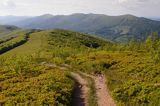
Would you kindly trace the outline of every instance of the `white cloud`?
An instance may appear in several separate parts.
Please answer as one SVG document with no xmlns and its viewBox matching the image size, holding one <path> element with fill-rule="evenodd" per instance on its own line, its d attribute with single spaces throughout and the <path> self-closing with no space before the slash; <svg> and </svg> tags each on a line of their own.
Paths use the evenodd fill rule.
<svg viewBox="0 0 160 106">
<path fill-rule="evenodd" d="M 2 0 L 0 4 L 0 5 L 2 8 L 11 9 L 16 7 L 16 4 L 11 0 Z"/>
<path fill-rule="evenodd" d="M 129 1 L 127 0 L 118 0 L 119 3 L 123 3 Z"/>
<path fill-rule="evenodd" d="M 116 15 L 127 14 L 131 14 L 139 16 L 159 16 L 160 18 L 160 13 L 158 12 L 160 9 L 160 0 L 0 0 L 0 15 L 39 15 L 47 13 L 56 14 L 63 14 L 82 13 L 95 13 L 99 14 Z"/>
</svg>

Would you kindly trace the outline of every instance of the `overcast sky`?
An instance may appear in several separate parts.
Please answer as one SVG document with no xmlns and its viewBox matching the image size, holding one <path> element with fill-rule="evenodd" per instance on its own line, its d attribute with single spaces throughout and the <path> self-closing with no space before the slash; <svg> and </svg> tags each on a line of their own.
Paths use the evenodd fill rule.
<svg viewBox="0 0 160 106">
<path fill-rule="evenodd" d="M 26 15 L 31 16 L 35 16 L 49 13 L 54 15 L 61 14 L 83 13 L 95 13 L 100 14 L 115 15 L 128 14 L 132 14 L 137 16 L 150 17 L 160 17 L 160 0 L 0 0 L 0 14 L 1 16 L 5 15 L 9 15 L 26 16 Z"/>
</svg>

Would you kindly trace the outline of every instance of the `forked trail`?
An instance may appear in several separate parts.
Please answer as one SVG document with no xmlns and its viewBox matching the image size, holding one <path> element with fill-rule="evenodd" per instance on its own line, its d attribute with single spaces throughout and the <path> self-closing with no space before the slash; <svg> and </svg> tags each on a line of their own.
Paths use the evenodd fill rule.
<svg viewBox="0 0 160 106">
<path fill-rule="evenodd" d="M 94 76 L 96 75 L 91 75 L 84 73 L 80 72 L 80 73 L 71 72 L 71 74 L 76 83 L 75 87 L 73 91 L 72 97 L 72 101 L 71 106 L 88 106 L 88 102 L 87 100 L 89 99 L 87 99 L 89 92 L 90 88 L 89 88 L 87 79 L 81 76 L 81 75 L 92 78 L 94 80 L 95 84 L 97 100 L 98 106 L 116 106 L 115 102 L 114 101 L 110 95 L 108 89 L 107 90 L 107 85 L 105 84 L 106 80 L 105 76 L 101 74 Z M 50 63 L 42 62 L 44 63 L 40 63 L 51 67 L 57 67 L 57 65 Z M 61 68 L 59 69 L 66 70 L 68 67 L 68 65 L 64 65 L 58 68 Z"/>
<path fill-rule="evenodd" d="M 101 75 L 95 76 L 83 73 L 80 74 L 84 74 L 82 75 L 92 78 L 95 82 L 95 86 L 96 90 L 97 100 L 98 106 L 116 106 L 116 105 L 109 93 L 109 92 L 105 83 L 106 82 L 105 80 L 105 76 Z M 89 89 L 88 87 L 87 89 L 87 81 L 81 77 L 78 73 L 72 73 L 72 75 L 74 75 L 75 80 L 79 83 L 81 87 L 79 88 L 81 92 L 73 92 L 77 94 L 73 94 L 76 95 L 81 95 L 81 97 L 82 97 L 84 101 L 83 100 L 83 104 L 77 101 L 77 103 L 75 100 L 75 104 L 71 106 L 87 106 L 87 97 L 86 99 Z"/>
</svg>

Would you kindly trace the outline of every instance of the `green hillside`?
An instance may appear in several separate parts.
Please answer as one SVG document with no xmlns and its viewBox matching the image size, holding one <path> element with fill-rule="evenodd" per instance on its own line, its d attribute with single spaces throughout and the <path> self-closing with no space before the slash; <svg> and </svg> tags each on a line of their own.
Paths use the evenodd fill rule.
<svg viewBox="0 0 160 106">
<path fill-rule="evenodd" d="M 101 73 L 105 75 L 110 92 L 115 101 L 118 106 L 155 106 L 160 104 L 160 74 L 159 70 L 160 66 L 160 47 L 159 49 L 160 40 L 156 37 L 159 34 L 152 33 L 145 42 L 140 42 L 132 41 L 127 44 L 109 42 L 91 35 L 70 31 L 58 29 L 53 30 L 29 30 L 18 33 L 14 37 L 8 36 L 7 40 L 2 38 L 0 46 L 2 43 L 4 48 L 8 45 L 13 45 L 15 44 L 10 42 L 18 42 L 24 39 L 25 35 L 29 32 L 29 35 L 26 42 L 11 49 L 6 51 L 0 55 L 0 105 L 4 106 L 13 105 L 31 106 L 34 105 L 42 106 L 46 105 L 61 106 L 70 106 L 72 99 L 72 93 L 75 86 L 75 83 L 71 76 L 70 72 L 79 72 L 79 71 L 94 75 L 97 73 Z M 92 87 L 94 88 L 93 83 Z"/>
<path fill-rule="evenodd" d="M 71 95 L 74 83 L 68 76 L 70 72 L 64 71 L 60 68 L 55 67 L 51 67 L 50 64 L 55 65 L 61 65 L 67 63 L 67 58 L 76 54 L 84 52 L 89 49 L 101 47 L 105 45 L 105 41 L 89 36 L 75 32 L 68 31 L 62 30 L 48 30 L 35 32 L 30 35 L 27 42 L 19 46 L 12 49 L 7 52 L 0 55 L 0 74 L 1 72 L 0 79 L 0 104 L 3 105 L 14 105 L 12 104 L 21 105 L 60 105 L 69 105 L 71 101 Z M 13 40 L 9 40 L 3 44 L 9 45 L 7 44 Z M 21 35 L 23 39 L 24 34 Z M 16 39 L 20 37 L 17 36 Z"/>
</svg>

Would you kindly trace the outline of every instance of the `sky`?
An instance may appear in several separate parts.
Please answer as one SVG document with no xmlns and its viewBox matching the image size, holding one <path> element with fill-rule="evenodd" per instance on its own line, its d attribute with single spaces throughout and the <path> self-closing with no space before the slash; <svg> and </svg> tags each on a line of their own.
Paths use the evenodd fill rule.
<svg viewBox="0 0 160 106">
<path fill-rule="evenodd" d="M 99 14 L 114 15 L 132 14 L 133 15 L 145 17 L 153 17 L 157 18 L 158 16 L 160 19 L 160 0 L 0 0 L 0 16 L 10 15 L 23 16 L 36 16 L 44 14 L 62 15 L 62 14 L 66 15 L 76 13 L 94 13 Z"/>
</svg>

